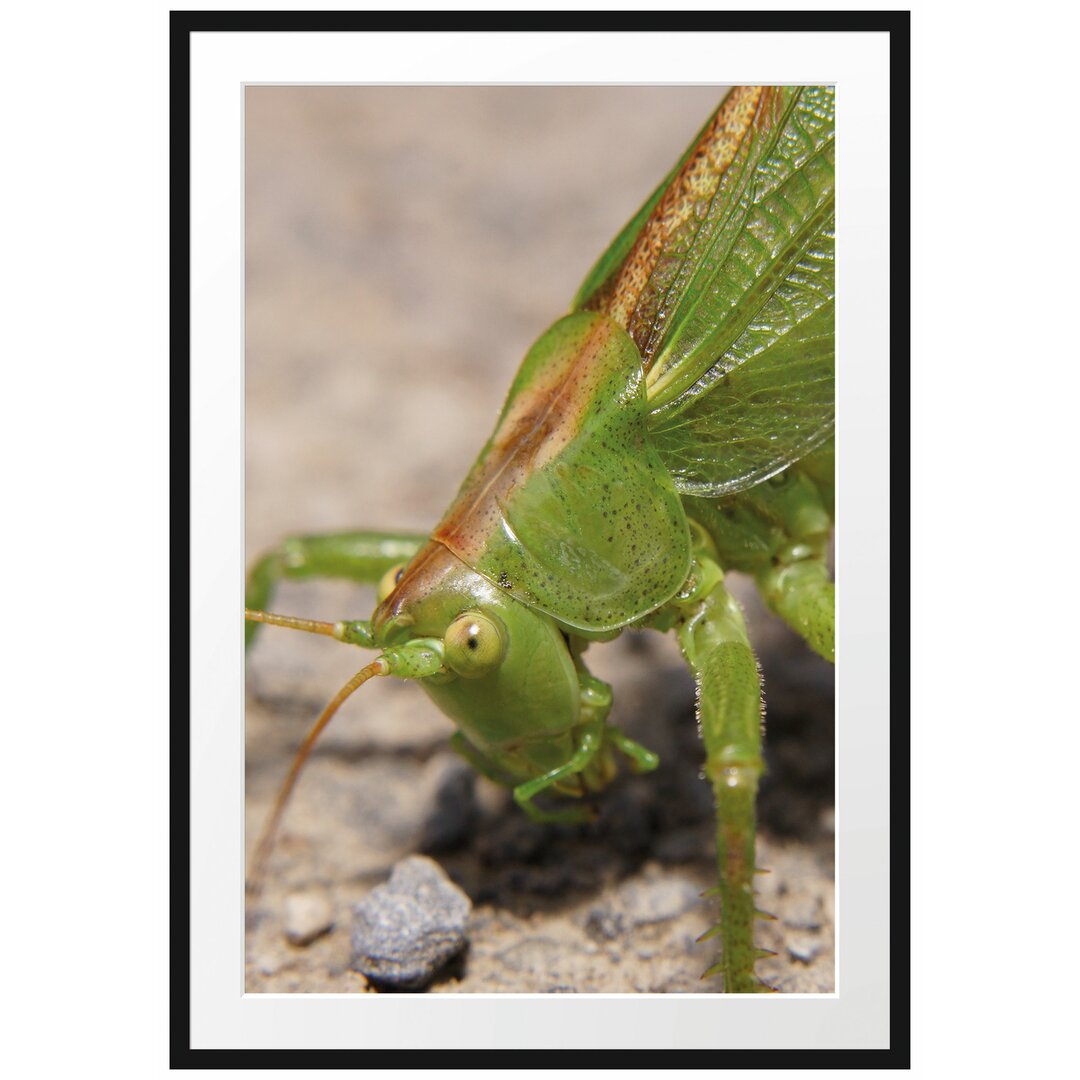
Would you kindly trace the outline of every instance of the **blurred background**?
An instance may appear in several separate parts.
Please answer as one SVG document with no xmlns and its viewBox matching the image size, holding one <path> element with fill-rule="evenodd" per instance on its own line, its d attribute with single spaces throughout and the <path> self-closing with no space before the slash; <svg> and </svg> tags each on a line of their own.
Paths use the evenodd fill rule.
<svg viewBox="0 0 1080 1080">
<path fill-rule="evenodd" d="M 246 236 L 246 540 L 249 561 L 288 534 L 362 527 L 426 532 L 438 520 L 491 429 L 517 366 L 532 341 L 563 313 L 592 263 L 680 155 L 722 96 L 722 87 L 247 87 L 245 104 Z M 692 712 L 693 687 L 673 641 L 656 634 L 626 634 L 589 652 L 590 667 L 615 686 L 615 721 L 665 758 L 659 775 L 621 779 L 603 802 L 601 821 L 584 832 L 537 827 L 506 807 L 507 794 L 474 777 L 445 747 L 451 728 L 417 687 L 380 680 L 364 687 L 333 722 L 297 790 L 261 898 L 249 909 L 248 990 L 362 990 L 363 979 L 349 971 L 348 909 L 410 851 L 429 850 L 475 903 L 470 951 L 434 990 L 703 991 L 698 976 L 711 961 L 711 947 L 693 942 L 710 920 L 698 893 L 711 884 L 711 812 Z M 832 672 L 747 597 L 753 637 L 767 677 L 769 776 L 762 797 L 763 904 L 782 919 L 763 928 L 762 943 L 781 952 L 765 971 L 782 990 L 832 990 Z M 251 657 L 248 732 L 249 849 L 302 734 L 329 698 L 364 663 L 364 654 L 306 634 L 264 631 Z M 326 619 L 370 616 L 371 593 L 335 582 L 284 585 L 274 609 Z M 304 950 L 285 944 L 280 918 L 285 896 L 296 892 L 320 895 L 332 910 L 336 929 Z"/>
</svg>

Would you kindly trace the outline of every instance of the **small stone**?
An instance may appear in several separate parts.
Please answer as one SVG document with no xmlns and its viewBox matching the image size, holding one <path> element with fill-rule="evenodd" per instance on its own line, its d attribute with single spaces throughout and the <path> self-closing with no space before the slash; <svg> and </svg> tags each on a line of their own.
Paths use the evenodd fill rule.
<svg viewBox="0 0 1080 1080">
<path fill-rule="evenodd" d="M 300 892 L 289 894 L 284 900 L 284 931 L 287 941 L 294 946 L 307 946 L 333 927 L 333 911 L 330 903 L 324 894 L 313 892 Z"/>
<path fill-rule="evenodd" d="M 648 863 L 637 878 L 623 884 L 603 901 L 588 909 L 581 924 L 588 939 L 601 945 L 616 943 L 606 950 L 611 963 L 616 964 L 625 958 L 631 967 L 637 967 L 639 962 L 650 964 L 671 952 L 673 937 L 670 931 L 648 929 L 671 923 L 693 912 L 700 912 L 686 921 L 696 928 L 689 935 L 690 947 L 696 957 L 697 924 L 704 923 L 705 912 L 700 895 L 700 882 L 680 875 L 657 863 Z"/>
<path fill-rule="evenodd" d="M 553 938 L 542 936 L 525 936 L 496 955 L 496 959 L 509 970 L 551 980 L 557 984 L 561 975 L 561 970 L 567 959 L 562 943 Z"/>
<path fill-rule="evenodd" d="M 823 943 L 817 939 L 799 936 L 790 938 L 787 943 L 787 950 L 793 959 L 809 965 L 822 951 Z"/>
<path fill-rule="evenodd" d="M 660 879 L 651 881 L 629 883 L 619 890 L 619 901 L 627 926 L 633 927 L 668 921 L 676 918 L 695 907 L 700 901 L 699 888 L 686 879 Z"/>
<path fill-rule="evenodd" d="M 432 980 L 442 966 L 466 946 L 465 930 L 472 904 L 467 895 L 449 879 L 437 862 L 422 856 L 411 856 L 395 865 L 388 881 L 378 886 L 360 903 L 355 905 L 352 935 L 353 958 L 352 967 L 377 984 L 402 990 L 421 990 Z"/>
<path fill-rule="evenodd" d="M 273 976 L 279 971 L 280 964 L 277 958 L 270 953 L 263 953 L 255 960 L 255 965 L 261 974 L 265 976 Z"/>
<path fill-rule="evenodd" d="M 598 907 L 591 909 L 586 919 L 585 926 L 586 933 L 595 941 L 611 941 L 621 937 L 624 932 L 624 926 L 622 917 L 619 913 Z"/>
</svg>

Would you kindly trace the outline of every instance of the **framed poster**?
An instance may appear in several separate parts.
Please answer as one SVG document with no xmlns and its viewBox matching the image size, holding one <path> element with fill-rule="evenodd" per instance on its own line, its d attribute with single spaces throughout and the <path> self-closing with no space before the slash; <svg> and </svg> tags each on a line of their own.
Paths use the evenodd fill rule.
<svg viewBox="0 0 1080 1080">
<path fill-rule="evenodd" d="M 190 779 L 177 785 L 176 887 L 192 904 L 177 909 L 174 1055 L 244 1046 L 340 1067 L 349 1048 L 435 1049 L 634 1050 L 725 1048 L 769 1065 L 783 1049 L 810 1050 L 799 1062 L 819 1066 L 842 1049 L 896 1067 L 906 1053 L 906 990 L 898 1013 L 889 980 L 905 963 L 904 840 L 887 826 L 904 820 L 905 739 L 890 739 L 888 574 L 890 407 L 889 320 L 890 174 L 905 127 L 889 114 L 906 80 L 906 21 L 898 16 L 813 16 L 777 35 L 776 18 L 695 16 L 685 28 L 633 16 L 618 33 L 549 16 L 428 16 L 426 26 L 375 27 L 359 15 L 174 14 L 175 237 L 190 235 L 190 319 L 176 318 L 175 372 L 190 364 L 191 555 L 191 728 L 176 715 L 174 762 Z M 422 534 L 435 525 L 491 428 L 520 357 L 566 306 L 592 261 L 675 161 L 726 89 L 751 83 L 837 87 L 837 743 L 842 767 L 833 774 L 831 677 L 751 610 L 751 638 L 776 636 L 779 652 L 761 648 L 767 694 L 776 682 L 779 748 L 761 798 L 758 861 L 770 864 L 768 945 L 775 996 L 719 996 L 698 981 L 712 946 L 695 940 L 711 923 L 697 897 L 711 831 L 708 789 L 693 776 L 693 684 L 667 638 L 590 651 L 589 664 L 629 702 L 618 717 L 636 741 L 661 740 L 667 771 L 623 781 L 595 826 L 534 828 L 447 753 L 450 727 L 414 686 L 371 684 L 336 720 L 298 795 L 285 846 L 268 868 L 261 897 L 244 912 L 243 658 L 235 622 L 246 564 L 286 535 L 363 526 Z M 468 950 L 423 993 L 383 993 L 352 969 L 349 912 L 402 857 L 427 848 L 471 898 Z M 251 660 L 248 744 L 249 833 L 261 824 L 300 732 L 359 665 L 346 650 L 316 638 L 265 631 Z M 349 588 L 283 586 L 294 614 L 333 619 L 363 614 Z M 285 940 L 288 898 L 322 906 L 334 928 L 303 946 Z M 177 311 L 189 302 L 180 242 Z"/>
</svg>

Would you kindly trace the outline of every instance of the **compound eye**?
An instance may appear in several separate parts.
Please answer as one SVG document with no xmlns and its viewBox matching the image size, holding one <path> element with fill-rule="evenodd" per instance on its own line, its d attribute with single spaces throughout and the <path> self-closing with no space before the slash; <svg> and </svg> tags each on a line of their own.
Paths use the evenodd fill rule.
<svg viewBox="0 0 1080 1080">
<path fill-rule="evenodd" d="M 501 662 L 505 653 L 504 629 L 494 619 L 479 613 L 467 612 L 455 619 L 448 628 L 444 638 L 444 662 L 459 675 L 465 678 L 479 677 L 488 673 Z"/>
<path fill-rule="evenodd" d="M 377 593 L 378 602 L 381 603 L 393 592 L 400 580 L 407 563 L 400 563 L 390 569 L 384 574 L 379 583 Z"/>
</svg>

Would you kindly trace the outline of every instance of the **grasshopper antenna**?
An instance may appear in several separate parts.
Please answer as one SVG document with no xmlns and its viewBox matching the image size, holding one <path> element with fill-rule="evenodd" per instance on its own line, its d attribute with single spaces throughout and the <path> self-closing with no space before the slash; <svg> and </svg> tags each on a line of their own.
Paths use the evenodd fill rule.
<svg viewBox="0 0 1080 1080">
<path fill-rule="evenodd" d="M 330 636 L 335 636 L 335 623 L 326 622 L 256 610 L 245 608 L 245 621 L 279 626 Z"/>
<path fill-rule="evenodd" d="M 364 647 L 375 647 L 369 623 L 363 620 L 328 622 L 278 614 L 245 608 L 245 621 L 289 628 L 331 637 L 339 641 Z"/>
<path fill-rule="evenodd" d="M 356 673 L 338 692 L 313 725 L 296 754 L 289 771 L 278 793 L 273 810 L 263 829 L 255 850 L 246 890 L 253 895 L 259 891 L 266 862 L 272 849 L 276 832 L 299 775 L 317 739 L 343 703 L 362 685 L 373 677 L 390 674 L 391 664 L 382 655 Z M 274 617 L 276 625 L 288 625 L 298 629 L 307 629 L 334 636 L 334 623 L 314 623 L 309 620 Z M 269 619 L 255 619 L 254 621 L 272 621 Z M 314 627 L 330 627 L 328 631 Z"/>
</svg>

